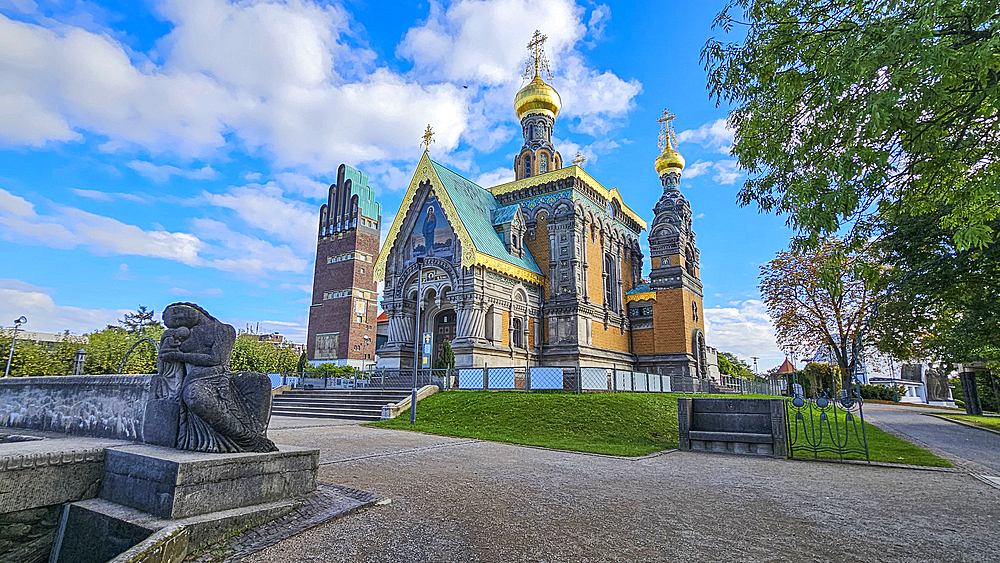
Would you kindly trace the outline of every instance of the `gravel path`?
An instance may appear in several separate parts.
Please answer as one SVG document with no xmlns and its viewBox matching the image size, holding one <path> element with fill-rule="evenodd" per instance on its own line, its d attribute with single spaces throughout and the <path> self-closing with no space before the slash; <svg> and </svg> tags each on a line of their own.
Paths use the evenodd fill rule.
<svg viewBox="0 0 1000 563">
<path fill-rule="evenodd" d="M 322 449 L 319 479 L 391 498 L 391 504 L 373 507 L 317 527 L 243 559 L 247 562 L 430 561 L 997 561 L 1000 542 L 1000 490 L 963 472 L 916 470 L 680 452 L 636 460 L 555 451 L 354 426 L 276 430 L 271 437 L 280 443 L 309 443 Z"/>
<path fill-rule="evenodd" d="M 951 412 L 938 409 L 868 403 L 864 407 L 865 419 L 885 430 L 900 434 L 909 439 L 952 461 L 956 466 L 972 472 L 996 475 L 1000 475 L 1000 435 L 964 426 L 921 413 L 925 412 L 939 414 L 943 412 Z M 1000 552 L 997 557 L 1000 561 Z"/>
</svg>

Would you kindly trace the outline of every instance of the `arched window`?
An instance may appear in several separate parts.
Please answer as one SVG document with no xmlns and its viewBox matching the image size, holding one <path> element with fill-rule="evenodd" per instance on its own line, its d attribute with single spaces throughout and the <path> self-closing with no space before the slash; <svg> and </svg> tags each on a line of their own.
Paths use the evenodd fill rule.
<svg viewBox="0 0 1000 563">
<path fill-rule="evenodd" d="M 540 163 L 539 165 L 540 173 L 544 173 L 548 171 L 548 155 L 543 152 L 540 156 Z"/>
<path fill-rule="evenodd" d="M 693 320 L 697 321 L 699 318 L 698 310 L 698 306 L 697 302 L 692 301 L 692 306 Z"/>
<path fill-rule="evenodd" d="M 518 250 L 518 240 L 516 235 L 512 235 L 511 240 L 511 247 L 512 251 L 514 251 Z"/>
<path fill-rule="evenodd" d="M 534 125 L 529 125 L 528 138 L 529 141 L 533 140 L 534 136 Z"/>
<path fill-rule="evenodd" d="M 523 348 L 523 340 L 522 321 L 518 318 L 511 319 L 512 339 L 512 346 L 518 348 Z"/>
<path fill-rule="evenodd" d="M 529 153 L 524 156 L 524 173 L 525 177 L 531 176 L 531 157 Z"/>
</svg>

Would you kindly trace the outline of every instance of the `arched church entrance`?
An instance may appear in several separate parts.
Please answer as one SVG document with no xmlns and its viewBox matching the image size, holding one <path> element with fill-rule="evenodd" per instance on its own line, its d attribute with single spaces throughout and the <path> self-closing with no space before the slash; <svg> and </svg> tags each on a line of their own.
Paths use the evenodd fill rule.
<svg viewBox="0 0 1000 563">
<path fill-rule="evenodd" d="M 443 342 L 447 341 L 450 343 L 456 336 L 456 312 L 452 309 L 447 309 L 437 314 L 434 321 L 434 346 L 432 363 L 432 367 L 437 367 L 437 363 L 440 356 L 440 352 Z"/>
</svg>

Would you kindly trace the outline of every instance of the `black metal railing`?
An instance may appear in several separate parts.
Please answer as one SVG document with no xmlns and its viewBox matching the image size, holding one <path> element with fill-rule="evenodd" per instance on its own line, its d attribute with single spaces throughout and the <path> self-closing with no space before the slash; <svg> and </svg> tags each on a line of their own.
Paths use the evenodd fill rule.
<svg viewBox="0 0 1000 563">
<path fill-rule="evenodd" d="M 832 399 L 822 395 L 814 400 L 799 395 L 785 399 L 788 448 L 789 457 L 837 458 L 841 460 L 862 458 L 870 463 L 870 458 L 860 390 L 856 385 L 849 389 L 842 390 L 838 399 Z"/>
</svg>

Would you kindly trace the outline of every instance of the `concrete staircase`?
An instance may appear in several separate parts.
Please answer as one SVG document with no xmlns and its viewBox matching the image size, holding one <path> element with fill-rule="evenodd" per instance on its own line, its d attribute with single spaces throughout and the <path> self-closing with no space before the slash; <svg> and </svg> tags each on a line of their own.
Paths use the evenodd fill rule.
<svg viewBox="0 0 1000 563">
<path fill-rule="evenodd" d="M 380 420 L 383 406 L 389 403 L 396 403 L 410 396 L 411 390 L 289 390 L 275 396 L 272 402 L 272 416 L 279 416 L 344 419 L 363 421 Z"/>
</svg>

